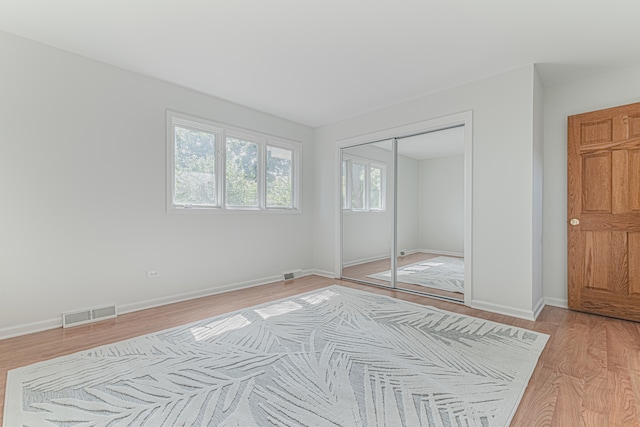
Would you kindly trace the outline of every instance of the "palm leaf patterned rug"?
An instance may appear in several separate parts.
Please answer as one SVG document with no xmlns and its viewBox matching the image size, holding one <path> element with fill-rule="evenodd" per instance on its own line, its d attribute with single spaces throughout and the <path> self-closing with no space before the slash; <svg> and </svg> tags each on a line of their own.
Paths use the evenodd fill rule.
<svg viewBox="0 0 640 427">
<path fill-rule="evenodd" d="M 397 268 L 397 281 L 405 283 L 429 287 L 447 291 L 464 293 L 464 259 L 444 256 L 440 256 L 423 261 Z M 369 277 L 386 281 L 391 281 L 391 271 L 384 272 L 375 274 L 368 276 Z"/>
<path fill-rule="evenodd" d="M 243 426 L 506 426 L 510 422 L 546 342 L 548 335 L 339 286 L 326 288 L 182 326 L 12 370 L 8 374 L 4 426 Z"/>
</svg>

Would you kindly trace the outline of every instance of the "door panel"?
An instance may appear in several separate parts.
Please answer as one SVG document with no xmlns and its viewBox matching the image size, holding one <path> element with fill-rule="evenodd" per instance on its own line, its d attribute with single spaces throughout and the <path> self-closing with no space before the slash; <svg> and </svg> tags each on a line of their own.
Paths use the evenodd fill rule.
<svg viewBox="0 0 640 427">
<path fill-rule="evenodd" d="M 568 117 L 568 247 L 569 305 L 572 309 L 640 321 L 640 103 Z"/>
<path fill-rule="evenodd" d="M 611 188 L 612 168 L 611 153 L 601 153 L 596 155 L 584 156 L 583 159 L 582 173 L 583 189 L 583 212 L 611 212 Z"/>
<path fill-rule="evenodd" d="M 629 175 L 628 170 L 628 150 L 617 150 L 612 152 L 612 186 L 608 191 L 612 197 L 612 213 L 617 214 L 625 214 L 629 209 L 628 200 L 629 202 L 628 179 Z M 613 191 L 615 189 L 618 191 Z"/>
<path fill-rule="evenodd" d="M 628 233 L 628 244 L 629 276 L 629 283 L 630 293 L 634 295 L 640 295 L 640 233 Z"/>
<path fill-rule="evenodd" d="M 636 150 L 629 150 L 629 164 L 628 168 L 629 172 L 629 178 L 628 182 L 629 188 L 629 210 L 632 212 L 640 212 L 640 149 Z"/>
<path fill-rule="evenodd" d="M 629 138 L 635 138 L 640 137 L 640 114 L 638 115 L 630 115 L 629 118 Z"/>
<path fill-rule="evenodd" d="M 626 233 L 616 232 L 596 232 L 586 231 L 585 234 L 584 284 L 586 288 L 603 290 L 608 292 L 621 293 L 627 293 L 628 284 L 626 270 L 627 261 L 626 257 L 627 247 L 627 238 Z"/>
<path fill-rule="evenodd" d="M 611 119 L 607 119 L 605 120 L 588 122 L 581 125 L 581 144 L 586 145 L 604 142 L 611 142 L 613 139 L 613 123 Z"/>
</svg>

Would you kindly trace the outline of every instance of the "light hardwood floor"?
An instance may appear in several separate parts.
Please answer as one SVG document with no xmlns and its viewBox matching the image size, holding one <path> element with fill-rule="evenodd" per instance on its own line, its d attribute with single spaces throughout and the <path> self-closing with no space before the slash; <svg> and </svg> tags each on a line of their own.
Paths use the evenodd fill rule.
<svg viewBox="0 0 640 427">
<path fill-rule="evenodd" d="M 343 269 L 343 277 L 368 282 L 374 283 L 385 286 L 389 286 L 390 282 L 369 277 L 371 275 L 391 270 L 390 269 L 391 259 L 388 258 L 380 260 L 354 265 Z M 462 302 L 464 301 L 464 297 L 463 293 L 445 291 L 439 289 L 405 283 L 398 281 L 397 286 L 401 288 L 445 297 Z M 419 252 L 397 258 L 397 266 L 402 267 L 434 258 L 442 255 Z"/>
<path fill-rule="evenodd" d="M 311 276 L 286 282 L 280 282 L 122 315 L 117 318 L 64 330 L 56 329 L 0 341 L 0 416 L 2 415 L 7 371 L 25 365 L 183 324 L 338 283 L 345 286 L 391 296 L 401 299 L 530 329 L 549 334 L 550 338 L 527 388 L 511 426 L 556 426 L 563 427 L 582 426 L 605 427 L 640 426 L 638 407 L 640 400 L 640 324 L 636 323 L 574 312 L 554 307 L 545 307 L 536 323 L 472 309 L 462 305 L 445 302 L 400 292 L 343 281 Z"/>
</svg>

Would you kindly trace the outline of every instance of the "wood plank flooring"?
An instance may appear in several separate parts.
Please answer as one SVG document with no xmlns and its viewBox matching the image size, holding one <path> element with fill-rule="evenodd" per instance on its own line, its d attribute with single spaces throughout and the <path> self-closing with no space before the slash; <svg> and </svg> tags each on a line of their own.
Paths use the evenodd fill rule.
<svg viewBox="0 0 640 427">
<path fill-rule="evenodd" d="M 570 311 L 554 307 L 545 307 L 536 323 L 472 309 L 462 305 L 435 300 L 410 294 L 343 281 L 312 276 L 285 282 L 280 282 L 169 305 L 128 314 L 94 324 L 67 329 L 56 329 L 0 341 L 0 418 L 3 410 L 7 371 L 25 365 L 183 324 L 338 283 L 345 286 L 391 296 L 401 299 L 543 332 L 551 336 L 527 388 L 511 425 L 531 427 L 544 426 L 570 427 L 574 426 L 613 427 L 640 426 L 640 325 L 636 323 Z"/>
<path fill-rule="evenodd" d="M 390 270 L 391 262 L 390 258 L 350 266 L 343 269 L 343 277 L 385 286 L 389 286 L 391 282 L 368 277 L 371 275 L 384 272 Z M 398 281 L 397 286 L 400 288 L 430 294 L 442 296 L 462 302 L 464 301 L 464 294 L 456 292 L 451 292 L 435 288 L 411 284 Z M 417 263 L 441 256 L 442 255 L 421 252 L 418 252 L 397 258 L 397 267 L 403 267 L 412 264 Z"/>
</svg>

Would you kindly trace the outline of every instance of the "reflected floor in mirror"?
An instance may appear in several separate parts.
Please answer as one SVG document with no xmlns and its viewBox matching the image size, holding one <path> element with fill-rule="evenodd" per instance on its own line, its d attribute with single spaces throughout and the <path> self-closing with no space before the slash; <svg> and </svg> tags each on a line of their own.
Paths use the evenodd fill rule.
<svg viewBox="0 0 640 427">
<path fill-rule="evenodd" d="M 389 258 L 379 260 L 350 266 L 343 269 L 343 278 L 350 279 L 385 286 L 390 286 L 389 281 L 376 279 L 369 276 L 389 270 L 391 262 Z M 463 293 L 457 292 L 452 292 L 424 286 L 398 282 L 398 288 L 447 298 L 463 302 L 464 298 Z M 402 267 L 442 256 L 441 255 L 421 252 L 405 255 L 407 256 L 398 257 L 397 262 L 398 267 Z"/>
</svg>

